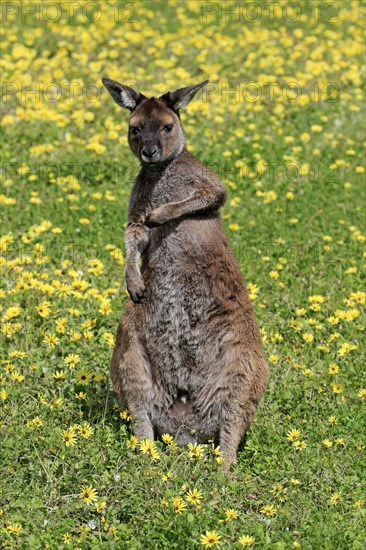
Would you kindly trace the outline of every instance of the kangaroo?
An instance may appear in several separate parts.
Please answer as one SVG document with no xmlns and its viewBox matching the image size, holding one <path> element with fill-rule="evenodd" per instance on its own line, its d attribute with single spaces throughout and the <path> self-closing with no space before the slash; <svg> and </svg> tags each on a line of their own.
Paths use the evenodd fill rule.
<svg viewBox="0 0 366 550">
<path fill-rule="evenodd" d="M 226 192 L 218 178 L 186 149 L 184 132 L 180 119 L 180 109 L 186 106 L 208 81 L 169 92 L 158 98 L 149 98 L 127 86 L 103 77 L 103 83 L 117 104 L 130 111 L 128 138 L 130 148 L 142 164 L 131 194 L 125 238 L 126 252 L 126 284 L 131 300 L 127 303 L 118 327 L 115 346 L 111 361 L 111 377 L 122 408 L 128 408 L 132 416 L 134 432 L 138 439 L 158 437 L 165 433 L 171 434 L 180 446 L 191 442 L 204 443 L 212 438 L 219 442 L 226 472 L 236 461 L 237 449 L 241 438 L 252 422 L 256 408 L 268 382 L 268 367 L 263 355 L 260 335 L 243 278 L 220 221 L 219 209 L 225 202 Z"/>
</svg>

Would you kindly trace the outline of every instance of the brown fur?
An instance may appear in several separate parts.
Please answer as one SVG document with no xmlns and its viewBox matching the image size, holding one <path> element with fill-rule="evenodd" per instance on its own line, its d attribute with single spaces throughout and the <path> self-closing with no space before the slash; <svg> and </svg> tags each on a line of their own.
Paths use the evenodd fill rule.
<svg viewBox="0 0 366 550">
<path fill-rule="evenodd" d="M 222 226 L 218 212 L 226 197 L 225 190 L 215 174 L 202 165 L 185 147 L 185 138 L 179 117 L 179 109 L 187 104 L 205 83 L 168 93 L 158 99 L 149 99 L 129 88 L 105 78 L 104 83 L 117 103 L 131 110 L 129 141 L 131 149 L 143 163 L 130 197 L 128 224 L 125 237 L 127 254 L 126 273 L 127 287 L 132 300 L 128 302 L 118 328 L 115 348 L 111 361 L 111 377 L 122 407 L 128 407 L 134 419 L 134 431 L 138 438 L 153 438 L 167 432 L 173 435 L 179 444 L 206 441 L 219 433 L 221 450 L 225 459 L 225 470 L 236 461 L 236 452 L 241 437 L 251 424 L 257 406 L 268 381 L 268 367 L 263 356 L 260 336 L 244 281 Z"/>
</svg>

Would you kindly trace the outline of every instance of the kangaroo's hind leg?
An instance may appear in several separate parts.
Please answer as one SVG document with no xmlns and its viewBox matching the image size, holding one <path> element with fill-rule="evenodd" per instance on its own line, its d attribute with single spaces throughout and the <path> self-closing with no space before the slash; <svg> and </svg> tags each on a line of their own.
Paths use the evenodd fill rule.
<svg viewBox="0 0 366 550">
<path fill-rule="evenodd" d="M 254 416 L 257 404 L 248 400 L 245 406 L 238 408 L 226 407 L 225 412 L 225 416 L 220 429 L 220 449 L 225 460 L 223 466 L 224 472 L 229 472 L 231 468 L 237 461 L 237 450 L 241 439 L 251 424 Z"/>
<path fill-rule="evenodd" d="M 111 361 L 111 376 L 115 390 L 117 394 L 122 407 L 127 407 L 133 419 L 133 431 L 138 439 L 143 439 L 145 438 L 154 439 L 154 431 L 150 416 L 153 388 L 153 383 L 150 365 L 146 352 L 143 346 L 137 330 L 136 330 L 125 316 L 121 321 L 118 328 L 115 347 Z"/>
<path fill-rule="evenodd" d="M 228 472 L 232 465 L 236 463 L 236 457 L 237 451 L 241 438 L 251 425 L 253 419 L 260 399 L 267 384 L 268 378 L 268 366 L 264 359 L 261 351 L 252 350 L 238 354 L 238 349 L 232 359 L 232 363 L 228 365 L 226 372 L 226 392 L 222 394 L 221 407 L 222 405 L 220 433 L 220 449 L 225 459 L 224 470 Z"/>
</svg>

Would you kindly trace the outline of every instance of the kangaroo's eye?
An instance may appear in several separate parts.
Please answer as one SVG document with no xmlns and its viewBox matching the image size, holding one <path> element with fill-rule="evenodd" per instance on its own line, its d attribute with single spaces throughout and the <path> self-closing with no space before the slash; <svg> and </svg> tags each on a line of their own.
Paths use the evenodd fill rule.
<svg viewBox="0 0 366 550">
<path fill-rule="evenodd" d="M 163 128 L 165 132 L 169 133 L 170 132 L 171 132 L 173 128 L 173 124 L 168 124 L 170 125 L 167 125 Z"/>
<path fill-rule="evenodd" d="M 130 131 L 132 135 L 137 135 L 140 131 L 139 127 L 131 126 L 130 127 Z"/>
</svg>

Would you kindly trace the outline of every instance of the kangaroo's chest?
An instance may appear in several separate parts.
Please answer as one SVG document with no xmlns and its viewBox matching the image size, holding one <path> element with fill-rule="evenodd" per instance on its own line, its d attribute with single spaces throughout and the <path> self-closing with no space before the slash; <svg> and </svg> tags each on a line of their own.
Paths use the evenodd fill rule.
<svg viewBox="0 0 366 550">
<path fill-rule="evenodd" d="M 165 175 L 151 187 L 150 202 L 152 210 L 160 205 L 172 202 L 178 202 L 184 200 L 190 195 L 193 189 L 192 181 L 188 178 L 184 178 L 181 174 L 171 173 L 173 174 Z"/>
</svg>

